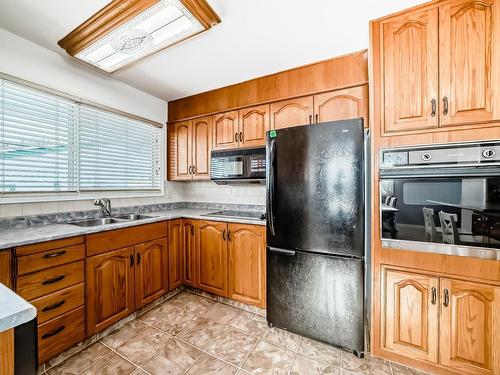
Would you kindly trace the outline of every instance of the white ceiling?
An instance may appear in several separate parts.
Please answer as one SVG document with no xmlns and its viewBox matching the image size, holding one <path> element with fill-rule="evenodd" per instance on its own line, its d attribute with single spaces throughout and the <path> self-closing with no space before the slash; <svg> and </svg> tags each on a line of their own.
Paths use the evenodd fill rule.
<svg viewBox="0 0 500 375">
<path fill-rule="evenodd" d="M 207 0 L 222 19 L 222 23 L 207 32 L 158 53 L 136 64 L 114 73 L 113 77 L 141 90 L 168 101 L 302 65 L 363 49 L 368 47 L 368 21 L 422 2 L 422 0 L 375 0 L 355 1 L 319 0 Z M 66 54 L 56 42 L 109 2 L 108 0 L 0 0 L 0 27 L 61 54 Z"/>
</svg>

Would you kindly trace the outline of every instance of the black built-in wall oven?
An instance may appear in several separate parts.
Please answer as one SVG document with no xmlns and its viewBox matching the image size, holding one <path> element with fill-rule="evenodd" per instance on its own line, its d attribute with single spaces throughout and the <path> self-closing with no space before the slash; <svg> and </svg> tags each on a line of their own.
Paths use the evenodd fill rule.
<svg viewBox="0 0 500 375">
<path fill-rule="evenodd" d="M 380 157 L 380 203 L 381 233 L 384 248 L 388 247 L 495 259 L 499 259 L 500 239 L 500 141 L 493 141 L 386 149 L 382 149 Z"/>
</svg>

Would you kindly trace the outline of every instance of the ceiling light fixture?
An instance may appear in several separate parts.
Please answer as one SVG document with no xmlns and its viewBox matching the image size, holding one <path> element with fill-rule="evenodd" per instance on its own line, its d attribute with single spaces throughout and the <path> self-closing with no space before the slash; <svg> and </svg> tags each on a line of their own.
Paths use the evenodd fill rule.
<svg viewBox="0 0 500 375">
<path fill-rule="evenodd" d="M 122 67 L 209 29 L 222 21 L 205 0 L 114 0 L 58 42 L 58 45 L 65 49 L 68 54 L 84 62 L 92 65 L 108 73 L 113 73 Z"/>
</svg>

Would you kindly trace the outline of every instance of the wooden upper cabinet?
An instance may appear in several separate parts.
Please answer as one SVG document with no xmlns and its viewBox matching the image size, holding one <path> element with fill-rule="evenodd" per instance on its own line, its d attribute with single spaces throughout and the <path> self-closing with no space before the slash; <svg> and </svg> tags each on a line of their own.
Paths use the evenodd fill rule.
<svg viewBox="0 0 500 375">
<path fill-rule="evenodd" d="M 477 283 L 448 279 L 441 279 L 440 362 L 444 365 L 454 369 L 457 373 L 468 374 L 500 374 L 500 369 L 500 287 L 496 287 Z"/>
<path fill-rule="evenodd" d="M 193 179 L 210 179 L 210 158 L 212 138 L 212 116 L 205 117 L 193 120 L 192 125 L 192 151 L 193 175 Z"/>
<path fill-rule="evenodd" d="M 404 356 L 438 363 L 438 352 L 439 330 L 438 326 L 439 318 L 439 306 L 438 295 L 439 291 L 438 278 L 392 270 L 383 268 L 383 277 L 386 289 L 381 302 L 383 307 L 381 324 L 382 324 L 383 339 L 382 346 L 387 349 Z"/>
<path fill-rule="evenodd" d="M 134 247 L 128 247 L 99 255 L 86 258 L 87 312 L 87 334 L 91 335 L 134 312 Z"/>
<path fill-rule="evenodd" d="M 320 94 L 314 96 L 314 122 L 317 123 L 350 119 L 362 117 L 364 121 L 364 126 L 368 128 L 368 86 L 366 85 Z"/>
<path fill-rule="evenodd" d="M 265 226 L 229 223 L 228 225 L 229 279 L 229 298 L 245 303 L 255 305 L 264 308 L 266 299 L 265 295 L 266 277 L 265 264 L 266 266 L 265 235 Z"/>
<path fill-rule="evenodd" d="M 222 296 L 228 297 L 227 272 L 227 223 L 223 222 L 207 221 L 197 221 L 196 240 L 196 251 L 198 270 L 198 285 L 200 289 Z"/>
<path fill-rule="evenodd" d="M 439 9 L 440 14 L 439 27 L 439 54 L 441 105 L 441 126 L 448 126 L 496 121 L 500 120 L 500 23 L 500 9 L 498 1 L 490 0 L 473 1 L 467 0 L 452 0 L 444 3 Z M 448 110 L 445 115 L 444 100 L 448 100 Z"/>
<path fill-rule="evenodd" d="M 144 306 L 165 294 L 168 290 L 168 245 L 166 239 L 159 239 L 139 244 L 135 246 L 135 259 L 136 263 L 135 272 L 135 308 L 137 309 Z"/>
<path fill-rule="evenodd" d="M 239 135 L 238 115 L 238 111 L 231 111 L 215 115 L 213 121 L 213 149 L 216 150 L 229 149 L 238 147 Z"/>
<path fill-rule="evenodd" d="M 272 103 L 270 107 L 271 117 L 271 128 L 276 130 L 296 126 L 311 124 L 313 121 L 313 96 L 306 96 Z"/>
<path fill-rule="evenodd" d="M 397 16 L 382 22 L 382 45 L 381 49 L 382 89 L 381 95 L 383 104 L 382 112 L 383 133 L 432 128 L 438 127 L 438 107 L 439 103 L 438 86 L 438 7 L 435 5 L 428 8 L 410 13 Z"/>
<path fill-rule="evenodd" d="M 169 160 L 170 166 L 169 168 L 171 180 L 191 180 L 192 178 L 191 170 L 192 162 L 192 121 L 185 121 L 169 125 L 169 132 Z"/>
<path fill-rule="evenodd" d="M 195 230 L 195 221 L 191 219 L 182 219 L 183 252 L 184 264 L 183 276 L 184 278 L 184 283 L 193 287 L 197 287 L 196 266 L 196 253 Z"/>
<path fill-rule="evenodd" d="M 184 267 L 183 263 L 183 242 L 182 223 L 182 219 L 177 219 L 168 221 L 169 234 L 168 237 L 169 244 L 168 255 L 168 264 L 169 290 L 172 290 L 182 285 L 183 281 L 183 271 Z"/>
<path fill-rule="evenodd" d="M 265 137 L 266 133 L 270 128 L 270 105 L 264 105 L 247 108 L 239 111 L 239 147 L 255 147 L 264 146 L 266 141 Z"/>
</svg>

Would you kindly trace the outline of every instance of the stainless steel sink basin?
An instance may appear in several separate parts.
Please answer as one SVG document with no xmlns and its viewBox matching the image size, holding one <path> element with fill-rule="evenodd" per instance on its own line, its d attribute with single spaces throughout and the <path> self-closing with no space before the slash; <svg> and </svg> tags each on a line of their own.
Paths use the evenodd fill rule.
<svg viewBox="0 0 500 375">
<path fill-rule="evenodd" d="M 82 227 L 89 227 L 105 225 L 123 222 L 126 220 L 122 220 L 114 218 L 98 218 L 96 219 L 92 219 L 82 220 L 78 221 L 68 222 L 68 224 L 74 225 Z"/>
<path fill-rule="evenodd" d="M 146 219 L 155 217 L 156 216 L 151 216 L 139 214 L 124 214 L 120 215 L 113 216 L 113 218 L 114 218 L 122 220 L 132 221 Z"/>
</svg>

